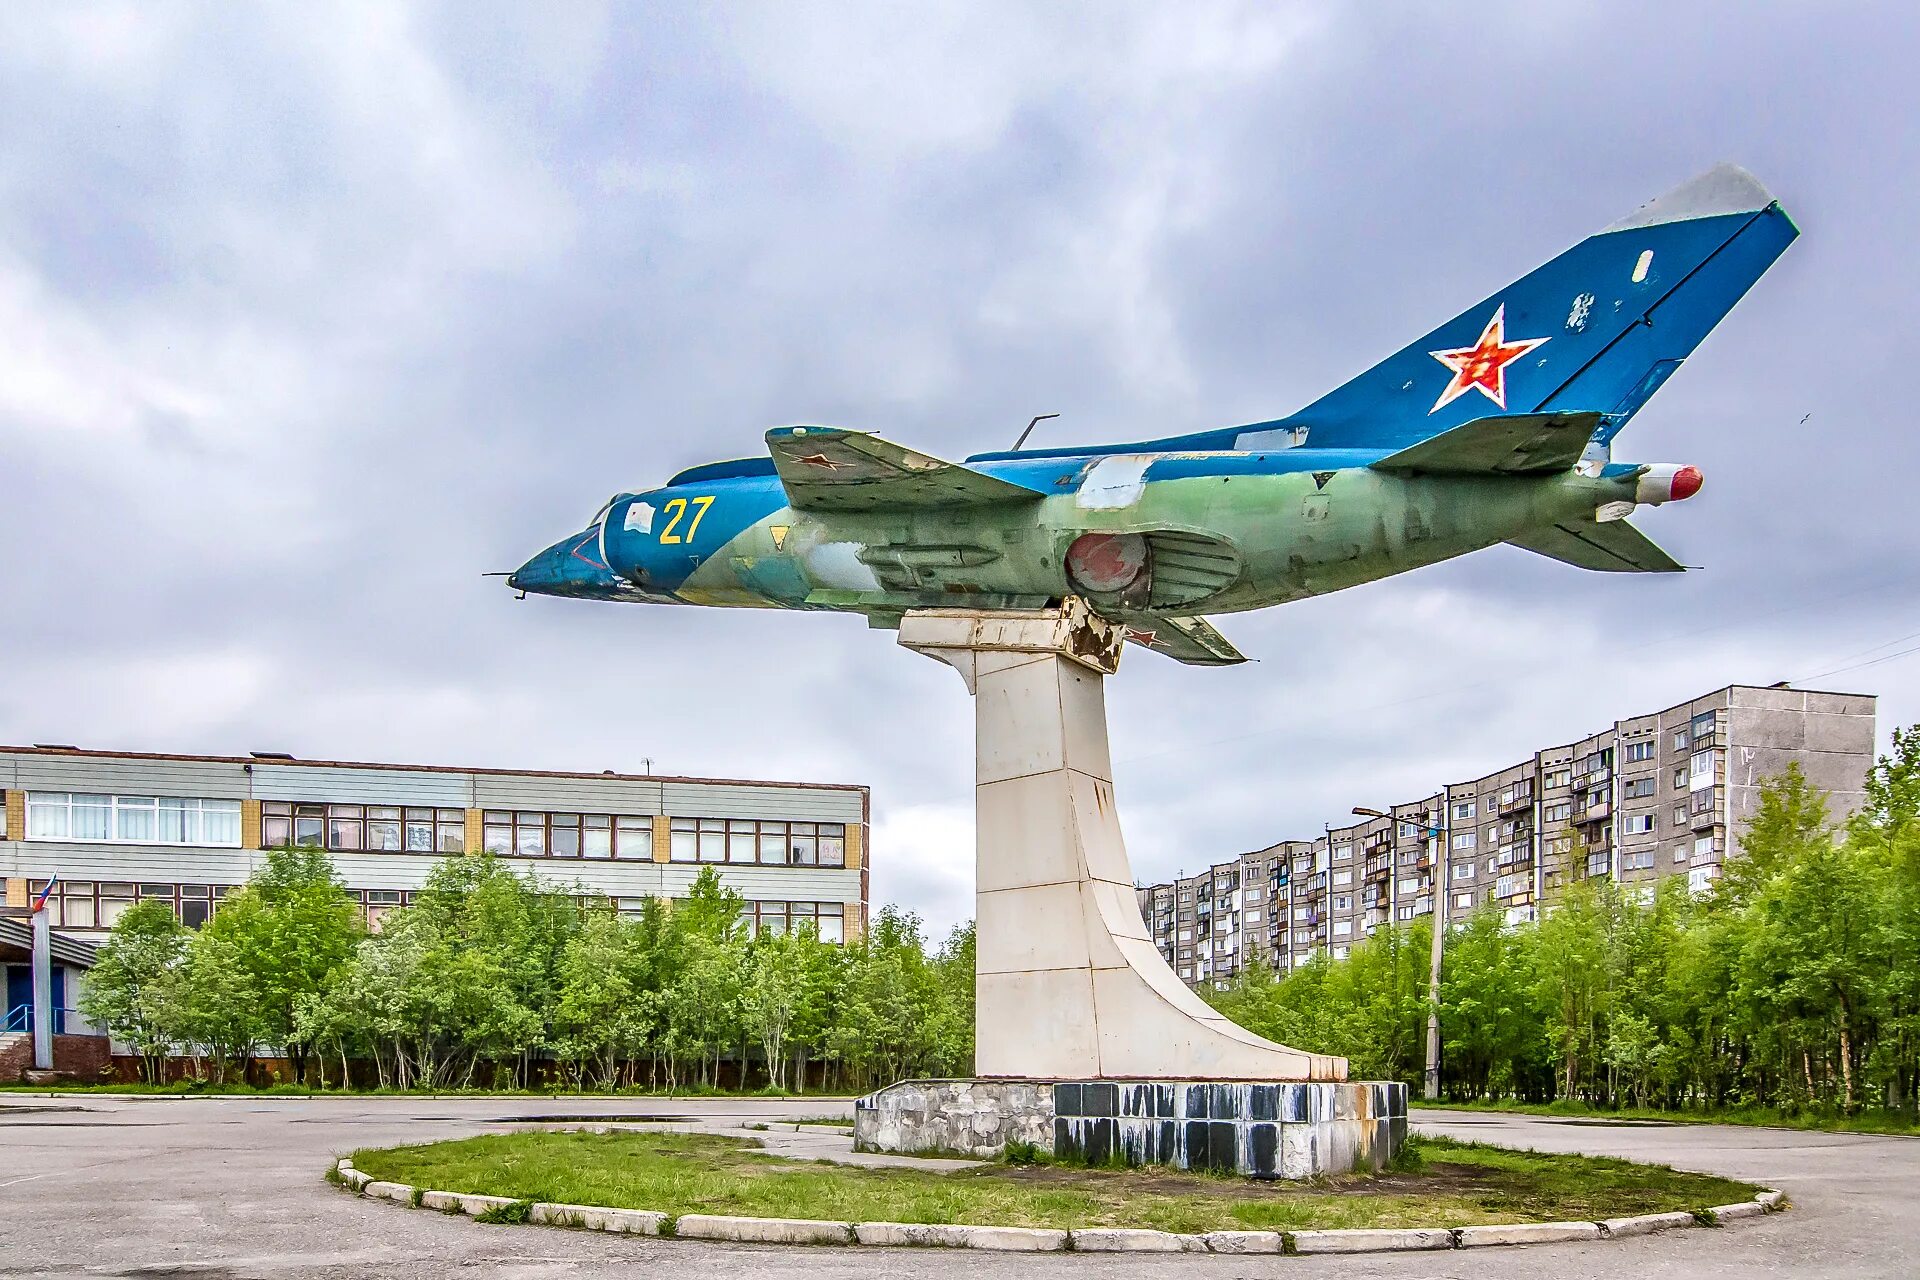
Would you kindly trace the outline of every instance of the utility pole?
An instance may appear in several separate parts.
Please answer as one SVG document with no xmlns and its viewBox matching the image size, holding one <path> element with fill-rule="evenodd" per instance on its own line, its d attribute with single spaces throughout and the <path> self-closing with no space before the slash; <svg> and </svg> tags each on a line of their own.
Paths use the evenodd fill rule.
<svg viewBox="0 0 1920 1280">
<path fill-rule="evenodd" d="M 1424 1099 L 1433 1100 L 1439 1098 L 1441 1045 L 1440 1013 L 1441 983 L 1447 900 L 1450 887 L 1450 796 L 1443 787 L 1441 802 L 1441 823 L 1433 826 L 1429 813 L 1427 831 L 1430 845 L 1436 841 L 1440 844 L 1440 855 L 1433 860 L 1436 870 L 1428 994 L 1429 1005 L 1423 1090 Z"/>
</svg>

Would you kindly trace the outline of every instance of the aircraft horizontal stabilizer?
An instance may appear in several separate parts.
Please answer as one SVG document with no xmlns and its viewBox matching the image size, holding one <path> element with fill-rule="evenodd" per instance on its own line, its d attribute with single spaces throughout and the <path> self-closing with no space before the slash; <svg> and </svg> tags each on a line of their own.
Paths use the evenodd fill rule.
<svg viewBox="0 0 1920 1280">
<path fill-rule="evenodd" d="M 1248 660 L 1209 623 L 1201 617 L 1156 617 L 1152 619 L 1126 623 L 1125 639 L 1189 665 L 1204 666 L 1222 666 L 1243 663 Z"/>
<path fill-rule="evenodd" d="M 791 507 L 802 510 L 851 511 L 914 507 L 953 507 L 1039 500 L 1044 494 L 906 448 L 867 433 L 831 427 L 795 426 L 771 429 L 765 438 Z"/>
<path fill-rule="evenodd" d="M 1596 412 L 1568 412 L 1560 413 L 1518 413 L 1482 416 L 1415 444 L 1371 464 L 1377 470 L 1402 473 L 1510 475 L 1564 471 L 1577 463 L 1604 416 Z"/>
<path fill-rule="evenodd" d="M 1606 572 L 1682 572 L 1684 567 L 1623 518 L 1606 522 L 1586 522 L 1562 524 L 1530 532 L 1522 538 L 1509 539 L 1510 544 L 1585 569 Z"/>
</svg>

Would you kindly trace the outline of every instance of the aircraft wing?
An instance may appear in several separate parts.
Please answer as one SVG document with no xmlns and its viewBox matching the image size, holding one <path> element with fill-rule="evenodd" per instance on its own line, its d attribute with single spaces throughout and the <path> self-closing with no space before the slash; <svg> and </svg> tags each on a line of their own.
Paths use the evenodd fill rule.
<svg viewBox="0 0 1920 1280">
<path fill-rule="evenodd" d="M 1189 665 L 1220 666 L 1243 663 L 1248 660 L 1209 623 L 1201 617 L 1156 617 L 1125 623 L 1125 639 Z"/>
<path fill-rule="evenodd" d="M 1370 465 L 1379 471 L 1439 474 L 1512 474 L 1547 473 L 1565 470 L 1577 463 L 1604 416 L 1596 412 L 1488 414 L 1400 450 Z"/>
<path fill-rule="evenodd" d="M 1508 539 L 1512 545 L 1585 569 L 1607 572 L 1681 572 L 1686 568 L 1629 523 L 1623 519 L 1605 522 L 1565 523 L 1530 532 L 1523 538 Z"/>
<path fill-rule="evenodd" d="M 965 467 L 929 456 L 866 433 L 831 427 L 795 426 L 771 429 L 765 437 L 777 472 L 793 508 L 805 510 L 857 511 L 902 507 L 953 507 L 1039 500 L 1046 495 Z"/>
</svg>

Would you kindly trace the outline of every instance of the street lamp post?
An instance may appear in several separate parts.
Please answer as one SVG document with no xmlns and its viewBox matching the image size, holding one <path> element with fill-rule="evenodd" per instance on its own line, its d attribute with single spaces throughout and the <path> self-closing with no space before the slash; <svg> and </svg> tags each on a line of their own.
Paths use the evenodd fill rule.
<svg viewBox="0 0 1920 1280">
<path fill-rule="evenodd" d="M 1441 825 L 1434 825 L 1432 810 L 1427 810 L 1413 816 L 1422 823 L 1430 855 L 1437 872 L 1433 888 L 1433 915 L 1428 992 L 1429 1007 L 1422 1095 L 1429 1100 L 1438 1099 L 1440 1088 L 1440 1022 L 1439 1013 L 1447 894 L 1450 886 L 1450 846 L 1445 829 L 1445 801 L 1443 796 Z M 1355 816 L 1389 818 L 1393 816 L 1377 809 L 1354 807 Z M 1431 846 L 1437 842 L 1441 845 L 1438 858 L 1432 856 Z"/>
<path fill-rule="evenodd" d="M 1423 1095 L 1428 1100 L 1437 1100 L 1440 1092 L 1440 997 L 1447 900 L 1450 889 L 1450 843 L 1443 829 L 1428 825 L 1426 829 L 1430 845 L 1437 841 L 1441 846 L 1438 858 L 1434 859 L 1436 872 L 1428 993 L 1429 1009 L 1428 1013 Z M 1443 799 L 1443 820 L 1446 812 Z"/>
</svg>

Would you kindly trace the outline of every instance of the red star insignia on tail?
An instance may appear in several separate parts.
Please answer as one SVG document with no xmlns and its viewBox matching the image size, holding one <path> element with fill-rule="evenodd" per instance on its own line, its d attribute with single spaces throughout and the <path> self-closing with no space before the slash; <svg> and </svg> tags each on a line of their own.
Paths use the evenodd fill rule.
<svg viewBox="0 0 1920 1280">
<path fill-rule="evenodd" d="M 831 471 L 839 469 L 842 464 L 833 461 L 823 454 L 816 454 L 796 459 L 800 463 Z"/>
<path fill-rule="evenodd" d="M 1155 645 L 1157 637 L 1157 631 L 1129 626 L 1124 628 L 1123 639 L 1132 641 L 1151 648 Z"/>
<path fill-rule="evenodd" d="M 1505 370 L 1508 365 L 1549 340 L 1545 338 L 1506 341 L 1504 333 L 1504 304 L 1500 304 L 1476 343 L 1469 347 L 1435 351 L 1428 353 L 1452 371 L 1453 376 L 1429 412 L 1435 412 L 1471 389 L 1477 389 L 1502 409 L 1506 408 Z"/>
</svg>

